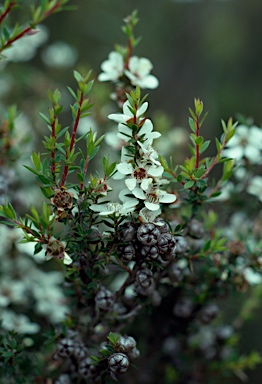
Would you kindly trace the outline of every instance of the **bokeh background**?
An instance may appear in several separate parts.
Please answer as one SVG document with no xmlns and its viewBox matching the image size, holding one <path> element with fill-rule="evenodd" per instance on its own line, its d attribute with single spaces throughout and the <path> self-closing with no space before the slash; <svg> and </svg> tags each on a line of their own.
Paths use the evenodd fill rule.
<svg viewBox="0 0 262 384">
<path fill-rule="evenodd" d="M 122 19 L 137 8 L 140 21 L 135 30 L 137 36 L 142 36 L 142 40 L 133 54 L 149 58 L 154 65 L 153 74 L 158 77 L 161 86 L 149 92 L 150 109 L 148 113 L 165 115 L 170 127 L 186 127 L 188 119 L 188 107 L 192 106 L 194 97 L 198 97 L 204 101 L 205 109 L 210 112 L 204 128 L 206 136 L 210 138 L 221 134 L 220 118 L 227 120 L 230 116 L 236 119 L 243 117 L 253 119 L 257 126 L 262 124 L 262 0 L 112 0 L 72 0 L 71 4 L 76 5 L 78 9 L 72 12 L 64 12 L 53 16 L 45 22 L 47 37 L 30 61 L 24 59 L 20 62 L 12 61 L 0 73 L 0 112 L 7 103 L 16 103 L 19 109 L 26 113 L 33 128 L 36 142 L 41 138 L 44 126 L 38 115 L 38 111 L 45 112 L 48 105 L 46 95 L 49 88 L 53 89 L 57 86 L 65 92 L 67 85 L 75 85 L 72 74 L 73 68 L 92 68 L 95 77 L 99 73 L 101 62 L 105 60 L 115 43 L 126 44 L 126 39 L 121 30 Z M 244 326 L 241 343 L 243 351 L 247 352 L 254 349 L 262 350 L 261 318 L 262 310 Z M 236 315 L 240 303 L 233 297 L 228 306 L 228 317 Z M 250 374 L 250 383 L 261 383 L 262 368 L 258 368 Z M 66 44 L 68 51 L 61 51 L 61 42 Z M 47 51 L 50 46 L 56 47 L 53 52 Z M 59 51 L 63 59 L 56 61 Z"/>
</svg>

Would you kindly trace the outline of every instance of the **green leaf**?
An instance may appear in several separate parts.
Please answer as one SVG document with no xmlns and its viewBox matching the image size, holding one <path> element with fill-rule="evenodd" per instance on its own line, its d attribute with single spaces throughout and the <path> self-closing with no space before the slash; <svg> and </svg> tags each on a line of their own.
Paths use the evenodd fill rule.
<svg viewBox="0 0 262 384">
<path fill-rule="evenodd" d="M 84 81 L 84 80 L 81 74 L 75 70 L 74 71 L 74 76 L 77 82 L 79 83 Z"/>
<path fill-rule="evenodd" d="M 206 141 L 205 141 L 201 147 L 200 150 L 200 154 L 202 154 L 208 147 L 210 143 L 210 140 Z"/>
<path fill-rule="evenodd" d="M 194 139 L 196 140 L 194 140 L 196 145 L 201 145 L 203 143 L 204 139 L 202 136 L 199 136 Z"/>
<path fill-rule="evenodd" d="M 191 180 L 187 182 L 184 184 L 184 189 L 190 189 L 192 186 L 193 188 L 194 182 L 195 181 Z"/>
<path fill-rule="evenodd" d="M 196 131 L 195 121 L 190 117 L 189 120 L 189 125 L 192 131 L 195 133 Z"/>
<path fill-rule="evenodd" d="M 71 87 L 68 86 L 67 88 L 71 95 L 75 100 L 76 101 L 78 101 L 78 98 L 76 94 Z"/>
<path fill-rule="evenodd" d="M 40 171 L 41 169 L 41 165 L 40 154 L 35 154 L 37 153 L 33 152 L 31 158 L 32 162 L 37 170 Z"/>
<path fill-rule="evenodd" d="M 51 121 L 50 120 L 47 116 L 42 113 L 39 113 L 40 117 L 49 125 L 51 125 Z"/>
<path fill-rule="evenodd" d="M 6 217 L 13 220 L 16 220 L 16 214 L 14 209 L 11 204 L 11 203 L 6 204 L 8 205 L 1 206 L 1 209 L 3 213 L 5 216 Z"/>
<path fill-rule="evenodd" d="M 25 165 L 23 166 L 31 172 L 38 176 L 39 174 L 39 172 L 32 168 L 28 166 Z"/>
<path fill-rule="evenodd" d="M 120 334 L 116 334 L 112 332 L 111 331 L 107 337 L 108 341 L 109 340 L 111 344 L 116 345 L 117 342 L 120 337 Z"/>
<path fill-rule="evenodd" d="M 195 114 L 191 108 L 189 108 L 189 111 L 194 121 L 196 121 L 197 118 Z"/>
</svg>

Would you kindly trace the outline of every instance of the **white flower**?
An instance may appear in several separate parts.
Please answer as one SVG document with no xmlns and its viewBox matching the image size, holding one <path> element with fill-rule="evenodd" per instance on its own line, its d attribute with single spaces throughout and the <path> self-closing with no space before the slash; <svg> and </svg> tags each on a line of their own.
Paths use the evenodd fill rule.
<svg viewBox="0 0 262 384">
<path fill-rule="evenodd" d="M 62 41 L 57 41 L 45 48 L 41 55 L 42 60 L 46 66 L 53 68 L 69 68 L 75 65 L 78 56 L 77 51 L 75 48 Z"/>
<path fill-rule="evenodd" d="M 226 149 L 223 150 L 222 155 L 225 157 L 230 157 L 235 159 L 239 161 L 245 158 L 249 160 L 252 164 L 257 164 L 261 162 L 262 158 L 262 129 L 256 126 L 249 127 L 244 125 L 241 125 L 237 127 L 235 135 L 232 137 L 227 145 Z"/>
<path fill-rule="evenodd" d="M 148 160 L 152 162 L 153 164 L 157 165 L 161 165 L 161 163 L 157 160 L 158 158 L 158 154 L 156 150 L 154 149 L 150 143 L 150 141 L 145 144 L 144 143 L 142 144 L 139 140 L 138 143 L 141 149 L 140 152 L 141 159 L 145 161 Z"/>
<path fill-rule="evenodd" d="M 262 177 L 260 176 L 254 176 L 249 184 L 247 188 L 247 192 L 253 195 L 255 195 L 262 203 Z"/>
<path fill-rule="evenodd" d="M 135 197 L 141 200 L 144 200 L 145 206 L 148 210 L 155 211 L 159 209 L 160 209 L 160 203 L 166 203 L 170 204 L 176 201 L 176 197 L 174 194 L 170 194 L 165 191 L 155 188 L 150 189 L 146 192 L 141 189 L 137 187 L 132 190 L 132 192 Z"/>
<path fill-rule="evenodd" d="M 246 267 L 243 272 L 244 277 L 247 282 L 251 285 L 255 285 L 260 284 L 262 283 L 262 277 L 261 273 L 255 271 L 251 268 L 250 267 Z"/>
<path fill-rule="evenodd" d="M 92 210 L 99 213 L 100 216 L 107 216 L 113 214 L 117 216 L 125 216 L 134 211 L 134 209 L 138 202 L 137 199 L 131 198 L 130 198 L 122 204 L 118 203 L 95 204 L 94 204 L 90 206 L 91 211 Z"/>
<path fill-rule="evenodd" d="M 125 183 L 128 189 L 131 191 L 139 184 L 143 190 L 147 190 L 152 182 L 154 178 L 162 177 L 161 176 L 164 170 L 162 166 L 149 165 L 141 162 L 137 162 L 137 166 L 127 162 L 123 162 L 117 165 L 117 169 L 122 177 L 130 175 L 132 177 L 125 179 Z"/>
<path fill-rule="evenodd" d="M 151 75 L 150 74 L 151 69 L 152 71 L 153 66 L 151 62 L 146 58 L 139 58 L 135 56 L 134 56 L 132 57 L 131 57 L 128 63 L 128 70 L 124 71 L 125 75 L 129 78 L 132 84 L 132 85 L 137 86 L 137 85 L 142 88 L 146 88 L 153 89 L 157 87 L 159 83 L 157 78 L 155 76 Z"/>
<path fill-rule="evenodd" d="M 31 322 L 29 318 L 25 315 L 5 309 L 4 311 L 0 312 L 1 324 L 4 330 L 14 330 L 19 333 L 24 334 L 34 334 L 39 332 L 40 328 L 39 324 Z"/>
<path fill-rule="evenodd" d="M 107 144 L 108 145 L 117 150 L 120 150 L 125 145 L 125 141 L 119 138 L 117 132 L 107 132 L 105 135 L 105 141 Z"/>
<path fill-rule="evenodd" d="M 124 71 L 124 62 L 123 57 L 120 53 L 116 52 L 111 52 L 108 59 L 101 64 L 101 68 L 103 72 L 98 76 L 98 80 L 101 81 L 111 81 L 115 82 L 116 81 L 123 75 Z"/>
<path fill-rule="evenodd" d="M 136 119 L 136 124 L 139 124 L 140 118 L 145 112 L 147 110 L 148 106 L 148 102 L 144 102 L 136 111 L 135 116 L 133 112 L 131 112 L 132 106 L 131 106 L 129 101 L 127 100 L 123 105 L 123 114 L 118 113 L 116 114 L 109 114 L 108 118 L 117 122 L 118 123 L 126 124 L 132 120 Z"/>
<path fill-rule="evenodd" d="M 143 146 L 144 148 L 149 147 L 152 145 L 154 139 L 158 138 L 162 135 L 160 133 L 155 131 L 153 133 L 153 125 L 151 120 L 147 119 L 145 120 L 144 120 L 143 124 L 139 129 L 137 133 L 134 133 L 132 129 L 126 125 L 122 124 L 119 124 L 118 129 L 119 130 L 118 137 L 123 140 L 128 142 L 133 136 L 137 141 L 138 143 L 141 147 Z M 139 141 L 142 140 L 143 144 Z M 146 149 L 145 152 L 149 152 Z"/>
<path fill-rule="evenodd" d="M 155 218 L 161 214 L 161 210 L 159 209 L 154 211 L 150 210 L 149 210 L 145 207 L 141 209 L 139 213 L 139 218 L 142 223 L 153 222 L 154 222 Z"/>
</svg>

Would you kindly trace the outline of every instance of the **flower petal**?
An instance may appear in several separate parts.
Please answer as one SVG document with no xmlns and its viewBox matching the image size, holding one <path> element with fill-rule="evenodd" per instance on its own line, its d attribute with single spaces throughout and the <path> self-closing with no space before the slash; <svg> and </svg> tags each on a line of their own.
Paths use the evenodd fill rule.
<svg viewBox="0 0 262 384">
<path fill-rule="evenodd" d="M 128 178 L 130 179 L 126 179 L 125 182 L 126 185 L 129 190 L 132 191 L 136 186 L 136 179 L 134 178 Z"/>
<path fill-rule="evenodd" d="M 146 208 L 150 210 L 151 211 L 155 211 L 159 209 L 160 208 L 159 204 L 155 203 L 152 203 L 145 201 L 145 204 Z"/>
</svg>

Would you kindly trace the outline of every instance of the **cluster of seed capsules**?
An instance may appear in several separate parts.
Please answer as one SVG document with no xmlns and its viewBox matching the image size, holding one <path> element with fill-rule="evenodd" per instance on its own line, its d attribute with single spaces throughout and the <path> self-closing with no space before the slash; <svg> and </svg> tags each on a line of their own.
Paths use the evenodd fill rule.
<svg viewBox="0 0 262 384">
<path fill-rule="evenodd" d="M 176 247 L 176 240 L 170 231 L 168 224 L 162 218 L 157 218 L 154 223 L 150 222 L 141 224 L 138 226 L 130 222 L 126 222 L 120 227 L 119 234 L 119 243 L 117 250 L 118 255 L 123 262 L 129 262 L 133 260 L 140 264 L 158 260 L 158 261 L 163 262 L 171 260 L 175 257 Z"/>
<path fill-rule="evenodd" d="M 136 340 L 131 336 L 123 335 L 119 337 L 115 346 L 114 347 L 115 353 L 108 354 L 110 355 L 102 359 L 102 365 L 99 370 L 98 365 L 94 363 L 90 356 L 90 352 L 86 346 L 78 338 L 74 333 L 73 333 L 63 338 L 59 341 L 54 358 L 56 360 L 63 361 L 63 365 L 66 366 L 66 371 L 59 376 L 54 383 L 57 384 L 70 384 L 76 381 L 73 380 L 88 379 L 93 382 L 98 375 L 101 368 L 108 370 L 113 378 L 115 374 L 121 374 L 126 372 L 130 364 L 130 360 L 132 360 L 139 357 L 140 353 L 136 346 Z M 106 349 L 106 346 L 102 345 L 102 349 Z"/>
</svg>

